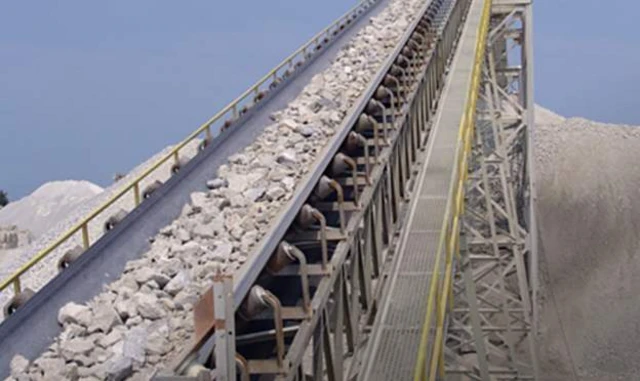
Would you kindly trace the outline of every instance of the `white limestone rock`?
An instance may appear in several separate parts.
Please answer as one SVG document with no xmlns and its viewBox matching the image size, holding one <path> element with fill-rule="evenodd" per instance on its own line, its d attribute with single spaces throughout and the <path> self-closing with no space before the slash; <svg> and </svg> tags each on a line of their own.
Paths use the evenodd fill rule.
<svg viewBox="0 0 640 381">
<path fill-rule="evenodd" d="M 103 348 L 107 349 L 111 347 L 123 339 L 123 334 L 126 329 L 113 329 L 109 334 L 102 337 L 98 339 L 97 344 Z"/>
<path fill-rule="evenodd" d="M 139 364 L 143 364 L 145 360 L 145 348 L 148 335 L 147 329 L 143 327 L 135 327 L 126 332 L 124 341 L 122 343 L 122 351 L 121 355 L 126 358 L 130 359 Z M 115 351 L 116 355 L 118 355 L 117 351 Z"/>
<path fill-rule="evenodd" d="M 173 296 L 174 296 L 185 288 L 189 284 L 190 280 L 189 275 L 187 271 L 180 271 L 170 280 L 165 287 L 164 291 Z"/>
<path fill-rule="evenodd" d="M 92 351 L 94 347 L 94 343 L 92 339 L 87 337 L 80 337 L 71 339 L 60 344 L 60 348 L 62 356 L 68 361 L 72 360 L 77 357 L 81 355 L 88 355 Z"/>
<path fill-rule="evenodd" d="M 196 193 L 192 193 L 190 197 L 191 201 L 191 205 L 198 210 L 202 210 L 206 208 L 208 203 L 208 200 L 207 193 L 201 192 L 194 192 Z"/>
<path fill-rule="evenodd" d="M 170 329 L 167 321 L 157 321 L 150 326 L 148 331 L 149 333 L 146 344 L 145 349 L 147 354 L 163 355 L 167 353 L 172 349 L 172 345 L 169 339 L 169 333 Z"/>
<path fill-rule="evenodd" d="M 273 201 L 278 200 L 284 196 L 286 191 L 279 186 L 277 185 L 272 187 L 268 190 L 266 194 L 269 200 Z"/>
<path fill-rule="evenodd" d="M 88 332 L 91 333 L 99 331 L 105 333 L 109 333 L 114 326 L 122 324 L 122 321 L 117 311 L 110 305 L 101 304 L 93 307 L 93 313 L 94 311 L 92 322 L 88 328 Z"/>
<path fill-rule="evenodd" d="M 151 267 L 146 267 L 136 271 L 134 276 L 136 281 L 140 284 L 145 284 L 154 281 L 158 284 L 158 286 L 162 287 L 167 284 L 170 279 L 165 275 L 160 272 L 155 268 Z"/>
<path fill-rule="evenodd" d="M 115 309 L 122 320 L 125 321 L 138 315 L 137 307 L 134 300 L 130 299 L 125 299 L 123 300 L 119 300 L 114 304 Z"/>
<path fill-rule="evenodd" d="M 165 312 L 162 307 L 158 300 L 154 295 L 148 294 L 141 294 L 136 297 L 137 305 L 137 310 L 139 314 L 142 318 L 152 320 L 161 318 Z"/>
<path fill-rule="evenodd" d="M 29 361 L 22 355 L 18 354 L 13 357 L 10 363 L 11 376 L 16 377 L 24 374 L 29 366 Z"/>
<path fill-rule="evenodd" d="M 217 189 L 224 187 L 225 187 L 229 184 L 223 179 L 219 178 L 215 178 L 215 179 L 207 181 L 206 186 L 210 189 L 212 190 Z"/>
<path fill-rule="evenodd" d="M 107 381 L 121 381 L 126 379 L 133 374 L 133 361 L 131 358 L 123 356 L 113 356 L 105 365 L 105 375 Z"/>
<path fill-rule="evenodd" d="M 62 325 L 69 323 L 75 323 L 80 325 L 84 327 L 88 327 L 92 321 L 93 314 L 90 308 L 73 302 L 70 302 L 60 309 L 58 316 L 58 322 Z"/>
<path fill-rule="evenodd" d="M 282 152 L 277 156 L 277 162 L 284 165 L 291 166 L 292 166 L 298 163 L 297 157 L 295 152 L 291 150 L 286 150 Z"/>
</svg>

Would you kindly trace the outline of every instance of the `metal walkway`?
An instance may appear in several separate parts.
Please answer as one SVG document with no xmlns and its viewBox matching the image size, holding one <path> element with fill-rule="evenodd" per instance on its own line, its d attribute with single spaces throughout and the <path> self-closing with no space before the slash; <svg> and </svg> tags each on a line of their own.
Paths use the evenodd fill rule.
<svg viewBox="0 0 640 381">
<path fill-rule="evenodd" d="M 460 122 L 464 114 L 468 91 L 471 85 L 478 32 L 485 0 L 473 0 L 451 68 L 420 173 L 414 190 L 406 227 L 403 231 L 399 246 L 398 255 L 394 263 L 390 282 L 380 305 L 380 312 L 375 321 L 368 351 L 367 361 L 359 380 L 408 380 L 413 379 L 421 337 L 422 327 L 427 309 L 427 297 L 436 260 L 440 237 L 451 187 L 456 178 L 455 167 Z M 439 271 L 444 271 L 444 261 L 440 261 Z M 436 320 L 432 319 L 431 334 Z M 430 336 L 429 345 L 434 345 Z"/>
</svg>

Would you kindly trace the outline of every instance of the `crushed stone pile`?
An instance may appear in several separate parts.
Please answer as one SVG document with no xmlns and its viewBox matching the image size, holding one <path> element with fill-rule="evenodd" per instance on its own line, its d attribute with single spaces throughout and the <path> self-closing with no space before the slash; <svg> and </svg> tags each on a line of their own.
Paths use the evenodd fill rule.
<svg viewBox="0 0 640 381">
<path fill-rule="evenodd" d="M 18 355 L 14 358 L 12 375 L 28 379 L 60 378 L 101 379 L 147 379 L 155 368 L 167 366 L 172 354 L 179 353 L 193 332 L 192 307 L 218 270 L 230 272 L 240 268 L 269 227 L 270 222 L 290 198 L 303 175 L 307 172 L 346 114 L 400 38 L 424 3 L 418 0 L 392 0 L 384 10 L 365 27 L 340 51 L 326 70 L 316 76 L 285 109 L 272 115 L 273 121 L 255 141 L 242 152 L 231 156 L 228 163 L 219 168 L 218 177 L 207 182 L 210 191 L 191 194 L 191 204 L 185 206 L 180 217 L 156 236 L 150 250 L 139 259 L 129 262 L 122 276 L 85 305 L 71 303 L 61 309 L 57 319 L 64 329 L 52 347 L 32 363 Z"/>
<path fill-rule="evenodd" d="M 10 203 L 0 211 L 0 225 L 9 226 L 15 225 L 21 229 L 27 229 L 37 238 L 79 206 L 104 190 L 99 186 L 87 181 L 65 180 L 67 181 L 53 181 L 44 184 L 29 195 L 17 201 Z"/>
<path fill-rule="evenodd" d="M 541 303 L 539 343 L 543 380 L 553 381 L 570 380 L 598 381 L 638 379 L 640 372 L 640 324 L 638 320 L 640 313 L 640 227 L 640 127 L 598 123 L 579 118 L 548 120 L 539 117 L 535 137 L 539 235 L 541 264 Z"/>
<path fill-rule="evenodd" d="M 28 246 L 10 250 L 0 251 L 0 279 L 7 278 L 39 252 L 46 248 L 68 230 L 119 192 L 132 181 L 169 152 L 172 147 L 167 147 L 132 170 L 117 182 L 104 189 L 85 181 L 70 181 L 47 183 L 38 189 L 52 189 L 53 184 L 58 193 L 78 193 L 77 186 L 85 187 L 89 186 L 96 190 L 93 196 L 81 198 L 82 202 L 78 204 L 74 203 L 72 208 L 66 201 L 70 199 L 78 201 L 79 197 L 65 197 L 58 206 L 52 205 L 47 208 L 58 210 L 67 210 L 66 214 L 56 212 L 57 218 L 38 223 L 49 228 Z M 65 252 L 83 243 L 80 234 L 76 234 L 21 277 L 22 285 L 37 291 L 57 274 L 57 263 Z M 89 234 L 91 242 L 95 242 L 103 233 L 103 225 L 109 217 L 121 209 L 130 211 L 136 206 L 132 194 L 126 194 L 92 221 L 89 225 Z M 170 177 L 170 168 L 173 162 L 169 161 L 161 166 L 141 183 L 140 190 L 157 180 L 164 182 Z M 180 152 L 187 157 L 193 157 L 197 151 L 198 141 L 193 141 Z M 38 202 L 42 197 L 35 197 L 40 192 L 36 191 L 28 197 L 33 199 L 28 203 L 33 209 L 41 210 L 42 208 Z M 13 295 L 11 289 L 0 293 L 0 306 L 4 306 Z M 49 200 L 45 199 L 45 205 L 49 205 Z"/>
</svg>

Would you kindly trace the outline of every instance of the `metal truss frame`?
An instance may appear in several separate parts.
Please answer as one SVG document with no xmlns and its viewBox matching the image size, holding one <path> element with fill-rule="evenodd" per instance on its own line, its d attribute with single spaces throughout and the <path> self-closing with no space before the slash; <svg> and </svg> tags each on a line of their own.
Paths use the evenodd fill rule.
<svg viewBox="0 0 640 381">
<path fill-rule="evenodd" d="M 460 247 L 461 259 L 457 266 L 454 282 L 454 307 L 449 316 L 445 355 L 447 380 L 538 380 L 538 368 L 535 340 L 536 336 L 538 275 L 536 236 L 534 180 L 532 170 L 531 139 L 534 107 L 533 98 L 532 6 L 530 1 L 516 0 L 494 0 L 477 109 L 475 142 L 469 165 L 469 175 L 466 187 L 466 207 Z"/>
</svg>

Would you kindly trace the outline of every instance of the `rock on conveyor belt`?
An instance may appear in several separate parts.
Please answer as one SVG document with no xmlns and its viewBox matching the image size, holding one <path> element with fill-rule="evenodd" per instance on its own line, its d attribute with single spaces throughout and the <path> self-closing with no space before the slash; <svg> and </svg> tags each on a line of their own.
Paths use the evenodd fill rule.
<svg viewBox="0 0 640 381">
<path fill-rule="evenodd" d="M 168 147 L 163 150 L 129 172 L 125 177 L 96 195 L 84 201 L 70 212 L 67 216 L 50 228 L 28 246 L 8 252 L 3 252 L 3 257 L 0 261 L 0 279 L 4 280 L 12 274 L 42 250 L 46 248 L 72 227 L 119 192 L 126 186 L 169 152 L 172 147 Z M 40 289 L 57 274 L 57 263 L 65 252 L 82 243 L 81 234 L 76 234 L 73 238 L 62 244 L 50 254 L 35 265 L 20 278 L 23 286 L 36 290 Z M 89 225 L 89 234 L 91 242 L 95 242 L 103 233 L 103 225 L 109 217 L 121 209 L 131 211 L 135 206 L 133 194 L 126 194 L 94 219 Z M 170 176 L 171 160 L 161 166 L 149 176 L 142 181 L 140 188 L 142 189 L 156 181 L 166 181 Z M 193 157 L 197 152 L 198 141 L 194 141 L 181 150 L 181 154 L 187 157 Z M 13 295 L 12 290 L 8 289 L 0 293 L 0 306 L 4 306 Z M 0 320 L 5 317 L 0 316 Z"/>
<path fill-rule="evenodd" d="M 571 118 L 554 124 L 538 125 L 535 136 L 538 215 L 542 279 L 541 286 L 542 293 L 539 344 L 544 381 L 580 380 L 584 381 L 637 380 L 640 373 L 640 292 L 640 170 L 640 127 L 603 124 L 579 118 Z"/>
<path fill-rule="evenodd" d="M 350 108 L 396 45 L 424 2 L 420 0 L 392 0 L 387 7 L 366 26 L 340 51 L 327 69 L 314 77 L 297 98 L 285 109 L 272 115 L 274 122 L 243 152 L 229 157 L 229 163 L 218 168 L 218 177 L 208 182 L 209 192 L 192 193 L 190 205 L 185 206 L 180 217 L 156 236 L 151 248 L 141 259 L 129 262 L 121 278 L 107 286 L 105 291 L 85 305 L 70 304 L 61 309 L 58 318 L 64 330 L 47 352 L 31 363 L 20 356 L 14 357 L 12 374 L 27 379 L 62 378 L 101 379 L 147 379 L 155 368 L 163 366 L 188 343 L 193 330 L 192 309 L 195 302 L 208 285 L 217 270 L 236 271 L 252 253 L 252 249 L 269 228 L 269 223 L 290 198 L 299 182 L 335 131 Z"/>
</svg>

